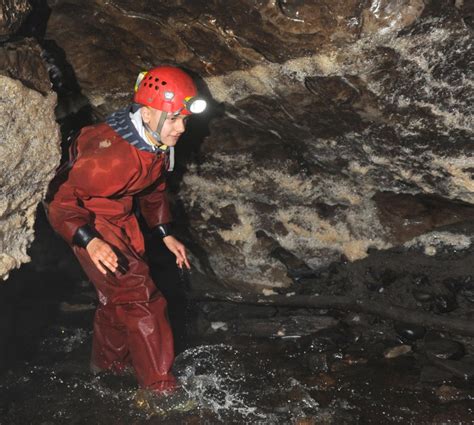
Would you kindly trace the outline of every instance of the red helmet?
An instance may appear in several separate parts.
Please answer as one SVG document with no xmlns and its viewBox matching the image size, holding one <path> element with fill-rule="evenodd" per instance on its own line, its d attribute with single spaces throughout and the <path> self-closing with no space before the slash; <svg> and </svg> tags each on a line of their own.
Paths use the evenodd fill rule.
<svg viewBox="0 0 474 425">
<path fill-rule="evenodd" d="M 195 98 L 197 94 L 197 89 L 195 84 L 189 75 L 177 67 L 167 66 L 161 66 L 152 69 L 147 72 L 143 72 L 139 75 L 135 85 L 135 89 L 134 102 L 160 110 L 172 114 L 183 114 L 188 115 L 201 112 L 205 109 L 205 100 Z"/>
</svg>

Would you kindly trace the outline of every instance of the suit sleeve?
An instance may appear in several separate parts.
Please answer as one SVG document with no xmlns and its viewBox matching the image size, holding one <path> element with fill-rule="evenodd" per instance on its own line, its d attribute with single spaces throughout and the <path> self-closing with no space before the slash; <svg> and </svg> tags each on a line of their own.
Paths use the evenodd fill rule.
<svg viewBox="0 0 474 425">
<path fill-rule="evenodd" d="M 149 228 L 152 229 L 159 225 L 170 223 L 172 220 L 172 216 L 170 210 L 169 202 L 166 191 L 166 178 L 163 176 L 152 185 L 137 196 L 141 214 L 145 220 Z"/>
</svg>

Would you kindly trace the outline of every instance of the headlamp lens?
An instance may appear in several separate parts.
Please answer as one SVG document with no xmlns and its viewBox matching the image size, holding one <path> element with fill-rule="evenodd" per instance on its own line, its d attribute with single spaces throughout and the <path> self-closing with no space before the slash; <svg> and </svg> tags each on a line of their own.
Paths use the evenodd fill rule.
<svg viewBox="0 0 474 425">
<path fill-rule="evenodd" d="M 205 100 L 201 99 L 192 99 L 187 103 L 186 108 L 192 113 L 197 113 L 197 114 L 201 113 L 205 110 L 207 106 L 207 102 Z"/>
</svg>

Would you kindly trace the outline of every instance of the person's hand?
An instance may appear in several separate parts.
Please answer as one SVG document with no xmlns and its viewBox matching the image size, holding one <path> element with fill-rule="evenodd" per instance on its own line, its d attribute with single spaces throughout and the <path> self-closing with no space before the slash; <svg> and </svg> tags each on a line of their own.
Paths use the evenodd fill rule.
<svg viewBox="0 0 474 425">
<path fill-rule="evenodd" d="M 117 269 L 118 263 L 118 259 L 112 248 L 109 244 L 102 240 L 98 238 L 94 238 L 87 244 L 86 249 L 95 265 L 103 275 L 107 274 L 107 269 L 114 274 Z"/>
<path fill-rule="evenodd" d="M 179 268 L 182 269 L 184 264 L 190 270 L 190 264 L 186 255 L 186 250 L 184 245 L 175 238 L 170 235 L 163 238 L 163 241 L 166 246 L 176 257 L 176 263 Z"/>
</svg>

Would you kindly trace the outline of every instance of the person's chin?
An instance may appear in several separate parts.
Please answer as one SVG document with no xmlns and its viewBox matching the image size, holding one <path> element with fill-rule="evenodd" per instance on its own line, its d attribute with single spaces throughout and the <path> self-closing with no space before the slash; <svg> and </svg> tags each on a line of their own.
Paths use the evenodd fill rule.
<svg viewBox="0 0 474 425">
<path fill-rule="evenodd" d="M 167 138 L 166 140 L 162 140 L 162 143 L 169 147 L 174 147 L 177 143 L 179 139 L 180 138 Z"/>
</svg>

